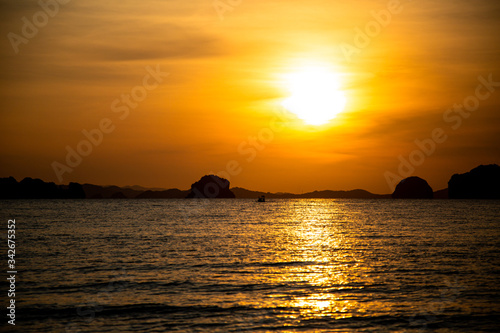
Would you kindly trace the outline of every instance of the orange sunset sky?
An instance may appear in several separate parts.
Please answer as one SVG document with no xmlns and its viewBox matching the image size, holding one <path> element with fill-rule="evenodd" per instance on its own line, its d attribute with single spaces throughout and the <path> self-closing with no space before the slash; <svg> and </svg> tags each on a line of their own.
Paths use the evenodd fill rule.
<svg viewBox="0 0 500 333">
<path fill-rule="evenodd" d="M 186 189 L 204 174 L 227 171 L 232 185 L 255 190 L 301 192 L 326 189 L 343 190 L 362 188 L 378 194 L 392 192 L 386 173 L 399 175 L 400 156 L 407 160 L 418 147 L 414 140 L 431 140 L 436 129 L 440 135 L 435 150 L 426 155 L 415 153 L 413 174 L 426 179 L 434 190 L 445 188 L 452 173 L 463 173 L 480 164 L 500 163 L 500 2 L 487 0 L 397 1 L 274 0 L 110 1 L 85 0 L 0 1 L 1 69 L 0 176 L 31 177 L 66 184 L 72 182 Z M 314 125 L 289 110 L 296 106 L 308 116 L 331 103 L 333 111 L 328 122 Z M 94 132 L 104 120 L 106 132 L 94 137 L 98 144 L 86 145 L 83 130 Z M 78 145 L 86 155 L 71 168 L 67 162 L 68 147 L 76 151 Z M 123 99 L 132 93 L 139 97 L 126 103 Z M 451 108 L 466 103 L 470 111 Z M 57 176 L 54 165 L 67 167 Z M 150 72 L 159 69 L 160 73 L 156 81 Z M 316 73 L 330 73 L 325 79 Z"/>
</svg>

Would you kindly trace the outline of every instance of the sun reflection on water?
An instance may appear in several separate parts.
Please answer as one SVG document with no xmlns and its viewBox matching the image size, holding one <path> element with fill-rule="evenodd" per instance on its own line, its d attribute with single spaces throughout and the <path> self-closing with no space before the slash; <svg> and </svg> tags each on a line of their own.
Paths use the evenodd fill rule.
<svg viewBox="0 0 500 333">
<path fill-rule="evenodd" d="M 347 213 L 343 210 L 342 205 L 334 202 L 326 205 L 324 200 L 310 200 L 306 201 L 291 202 L 288 208 L 290 218 L 284 241 L 286 251 L 280 252 L 279 261 L 285 264 L 269 270 L 268 278 L 272 279 L 274 283 L 296 286 L 296 293 L 284 295 L 276 294 L 271 296 L 274 307 L 299 309 L 300 313 L 281 313 L 284 317 L 293 320 L 304 320 L 330 317 L 334 319 L 350 318 L 356 313 L 364 313 L 364 306 L 356 300 L 356 295 L 352 293 L 365 287 L 358 281 L 363 274 L 360 260 L 354 257 L 353 249 L 355 245 L 352 241 L 345 238 L 345 233 L 339 220 L 344 218 Z"/>
<path fill-rule="evenodd" d="M 76 320 L 77 329 L 101 333 L 105 322 L 107 331 L 130 331 L 141 326 L 141 331 L 174 330 L 187 331 L 217 328 L 216 332 L 251 332 L 278 331 L 282 332 L 381 331 L 419 331 L 427 325 L 447 325 L 458 318 L 471 318 L 470 322 L 461 321 L 449 330 L 481 331 L 497 326 L 490 299 L 480 297 L 487 291 L 495 297 L 498 285 L 493 278 L 498 250 L 498 202 L 474 203 L 477 207 L 472 212 L 469 202 L 406 202 L 386 200 L 270 200 L 264 206 L 249 200 L 213 201 L 197 216 L 185 222 L 177 209 L 179 205 L 190 207 L 194 202 L 164 200 L 147 202 L 130 200 L 125 207 L 121 201 L 61 202 L 30 201 L 19 203 L 9 202 L 4 210 L 13 215 L 27 205 L 25 217 L 35 215 L 42 207 L 51 213 L 19 230 L 23 240 L 25 267 L 19 299 L 26 312 L 20 319 L 29 332 L 64 331 L 68 320 Z M 89 324 L 77 311 L 83 312 L 96 307 L 95 320 Z M 44 266 L 62 268 L 57 270 L 39 270 L 41 262 Z M 60 238 L 61 242 L 48 242 L 54 237 Z M 46 313 L 58 314 L 46 320 Z"/>
</svg>

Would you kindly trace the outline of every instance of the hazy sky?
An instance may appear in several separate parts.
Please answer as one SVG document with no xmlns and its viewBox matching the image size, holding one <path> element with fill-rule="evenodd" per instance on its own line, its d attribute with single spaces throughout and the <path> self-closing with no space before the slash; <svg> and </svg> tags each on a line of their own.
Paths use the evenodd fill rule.
<svg viewBox="0 0 500 333">
<path fill-rule="evenodd" d="M 149 186 L 186 189 L 203 175 L 222 171 L 231 172 L 231 185 L 257 190 L 303 192 L 323 189 L 344 190 L 363 188 L 376 193 L 390 193 L 386 172 L 402 177 L 399 156 L 414 161 L 411 174 L 425 178 L 435 190 L 445 188 L 452 173 L 467 171 L 480 164 L 500 163 L 500 2 L 487 0 L 391 1 L 280 0 L 200 1 L 144 0 L 140 1 L 52 0 L 44 12 L 38 1 L 0 1 L 1 65 L 0 177 L 34 177 L 59 183 L 78 182 L 84 183 Z M 322 64 L 336 72 L 347 100 L 346 109 L 327 125 L 310 126 L 282 108 L 281 103 L 289 94 L 284 77 L 301 69 L 306 64 Z M 441 142 L 423 160 L 416 144 L 414 140 L 429 140 L 436 128 Z M 95 136 L 90 153 L 83 130 L 91 131 L 103 125 L 108 133 Z M 76 151 L 79 147 L 87 156 L 67 161 L 68 147 Z M 475 112 L 446 110 L 465 103 Z"/>
</svg>

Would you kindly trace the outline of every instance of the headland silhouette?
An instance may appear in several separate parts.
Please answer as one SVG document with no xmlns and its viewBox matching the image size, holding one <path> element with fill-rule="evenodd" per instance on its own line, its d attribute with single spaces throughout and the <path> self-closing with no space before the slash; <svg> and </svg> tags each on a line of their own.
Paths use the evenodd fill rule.
<svg viewBox="0 0 500 333">
<path fill-rule="evenodd" d="M 189 190 L 154 188 L 150 189 L 136 185 L 123 187 L 115 186 L 102 186 L 90 184 L 69 183 L 68 185 L 58 185 L 38 179 L 26 178 L 19 182 L 14 177 L 0 178 L 0 199 L 163 199 L 206 198 L 248 198 L 254 199 L 264 196 L 269 199 L 387 199 L 391 198 L 400 199 L 500 199 L 500 166 L 493 164 L 489 165 L 481 165 L 464 174 L 453 174 L 448 183 L 448 188 L 434 191 L 424 179 L 414 176 L 401 180 L 392 194 L 375 194 L 362 189 L 343 191 L 323 190 L 299 194 L 284 192 L 275 193 L 258 191 L 254 191 L 239 187 L 230 188 L 229 180 L 213 175 L 206 175 L 192 184 Z"/>
</svg>

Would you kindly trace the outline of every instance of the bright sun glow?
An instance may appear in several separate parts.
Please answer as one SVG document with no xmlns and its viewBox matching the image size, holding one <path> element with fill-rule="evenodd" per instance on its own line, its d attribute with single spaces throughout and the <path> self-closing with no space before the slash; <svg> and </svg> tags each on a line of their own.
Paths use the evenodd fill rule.
<svg viewBox="0 0 500 333">
<path fill-rule="evenodd" d="M 287 109 L 295 114 L 306 123 L 312 125 L 321 125 L 326 123 L 337 116 L 344 109 L 346 102 L 346 98 L 344 94 L 340 89 L 340 84 L 339 75 L 331 71 L 325 67 L 306 67 L 298 72 L 286 75 L 285 77 L 290 93 L 290 97 L 283 101 L 282 105 Z"/>
</svg>

